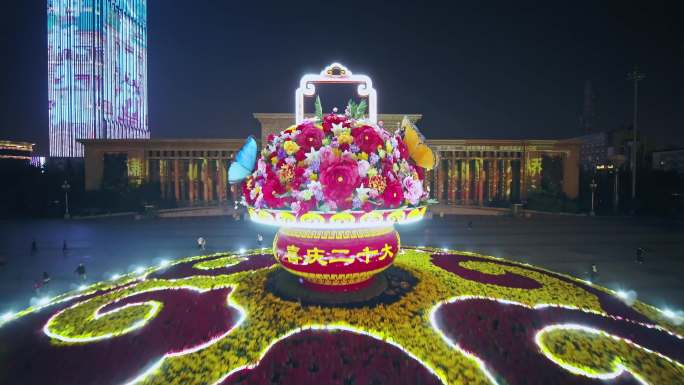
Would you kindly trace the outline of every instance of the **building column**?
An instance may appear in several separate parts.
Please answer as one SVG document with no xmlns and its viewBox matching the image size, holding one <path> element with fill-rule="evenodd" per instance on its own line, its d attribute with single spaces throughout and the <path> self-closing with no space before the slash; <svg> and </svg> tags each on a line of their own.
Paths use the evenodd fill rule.
<svg viewBox="0 0 684 385">
<path fill-rule="evenodd" d="M 160 194 L 162 199 L 166 199 L 166 168 L 165 159 L 160 159 L 159 161 L 159 165 L 160 187 Z"/>
<path fill-rule="evenodd" d="M 474 205 L 479 205 L 480 185 L 480 174 L 479 159 L 475 158 L 473 162 L 473 168 L 472 172 L 473 176 L 473 183 L 472 200 Z"/>
<path fill-rule="evenodd" d="M 201 181 L 203 186 L 203 201 L 206 203 L 211 200 L 211 190 L 209 170 L 209 164 L 207 159 L 203 159 L 202 164 L 202 177 Z"/>
<path fill-rule="evenodd" d="M 579 191 L 579 151 L 570 151 L 565 154 L 562 161 L 563 173 L 563 191 L 566 196 L 571 199 L 577 198 Z"/>
<path fill-rule="evenodd" d="M 462 188 L 463 204 L 468 206 L 469 202 L 470 183 L 469 166 L 469 160 L 470 159 L 466 158 L 462 160 L 461 171 L 462 179 L 461 177 Z"/>
<path fill-rule="evenodd" d="M 217 168 L 217 180 L 219 184 L 218 186 L 219 200 L 220 202 L 224 202 L 226 200 L 225 167 L 223 160 L 219 159 L 216 164 Z"/>
<path fill-rule="evenodd" d="M 194 204 L 195 198 L 195 161 L 191 157 L 188 164 L 188 184 L 187 182 L 188 188 L 188 199 L 191 205 Z"/>
<path fill-rule="evenodd" d="M 495 200 L 501 200 L 499 197 L 499 185 L 501 181 L 501 167 L 500 162 L 498 157 L 494 159 L 494 176 L 493 174 L 494 182 L 494 193 L 493 195 Z"/>
<path fill-rule="evenodd" d="M 436 171 L 436 176 L 437 180 L 436 191 L 437 200 L 441 202 L 444 200 L 443 194 L 444 180 L 444 172 L 442 169 L 441 165 L 441 161 L 440 160 L 437 164 Z"/>
<path fill-rule="evenodd" d="M 456 177 L 455 164 L 455 160 L 451 157 L 448 161 L 448 201 L 452 204 L 456 202 L 456 193 L 455 195 L 456 189 L 455 183 Z"/>
<path fill-rule="evenodd" d="M 493 198 L 493 190 L 494 185 L 492 177 L 493 177 L 493 161 L 490 157 L 489 159 L 485 160 L 486 164 L 486 168 L 487 196 L 488 205 L 492 202 Z"/>
<path fill-rule="evenodd" d="M 504 194 L 505 200 L 510 202 L 511 198 L 512 180 L 512 173 L 511 158 L 505 159 L 504 164 Z"/>
<path fill-rule="evenodd" d="M 453 160 L 453 175 L 454 203 L 459 204 L 460 202 L 460 195 L 459 190 L 460 182 L 459 161 L 456 157 Z"/>
<path fill-rule="evenodd" d="M 180 199 L 180 174 L 179 159 L 174 159 L 174 195 L 175 201 L 179 201 Z"/>
<path fill-rule="evenodd" d="M 486 184 L 485 183 L 486 173 L 484 167 L 484 160 L 485 159 L 481 158 L 477 160 L 479 165 L 478 167 L 479 171 L 478 180 L 479 180 L 478 187 L 479 194 L 478 195 L 478 204 L 481 206 L 485 205 L 484 204 L 484 196 L 485 188 Z"/>
<path fill-rule="evenodd" d="M 487 171 L 485 168 L 485 162 L 484 158 L 480 158 L 480 198 L 479 196 L 480 202 L 480 206 L 484 206 L 485 202 L 485 191 L 489 196 L 489 191 L 487 181 Z"/>
</svg>

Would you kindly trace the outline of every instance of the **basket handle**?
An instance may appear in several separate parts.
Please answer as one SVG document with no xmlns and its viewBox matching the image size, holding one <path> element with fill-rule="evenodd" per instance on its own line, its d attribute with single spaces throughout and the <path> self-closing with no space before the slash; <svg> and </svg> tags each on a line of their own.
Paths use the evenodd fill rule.
<svg viewBox="0 0 684 385">
<path fill-rule="evenodd" d="M 343 65 L 337 62 L 331 64 L 326 67 L 318 74 L 308 74 L 303 76 L 300 80 L 300 84 L 295 93 L 295 114 L 296 124 L 301 123 L 304 119 L 304 97 L 313 97 L 316 92 L 315 84 L 358 84 L 357 92 L 360 97 L 368 97 L 368 117 L 371 123 L 377 123 L 377 93 L 372 84 L 372 80 L 367 75 L 355 75 Z"/>
</svg>

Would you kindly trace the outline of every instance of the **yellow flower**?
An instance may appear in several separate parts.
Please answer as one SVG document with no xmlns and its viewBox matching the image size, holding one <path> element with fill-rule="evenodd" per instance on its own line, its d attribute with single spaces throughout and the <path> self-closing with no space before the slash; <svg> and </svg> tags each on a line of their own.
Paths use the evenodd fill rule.
<svg viewBox="0 0 684 385">
<path fill-rule="evenodd" d="M 368 154 L 364 152 L 362 152 L 358 154 L 358 158 L 362 160 L 368 160 Z"/>
<path fill-rule="evenodd" d="M 342 133 L 337 137 L 340 144 L 349 144 L 353 143 L 353 137 L 347 132 L 343 132 L 345 133 Z"/>
<path fill-rule="evenodd" d="M 286 141 L 283 145 L 283 147 L 285 151 L 288 155 L 291 155 L 295 153 L 299 150 L 299 147 L 297 143 L 293 141 Z"/>
<path fill-rule="evenodd" d="M 316 181 L 318 178 L 316 173 L 312 173 L 309 175 L 309 179 L 313 181 Z"/>
<path fill-rule="evenodd" d="M 271 158 L 271 162 L 274 166 L 278 161 L 277 157 L 273 157 Z"/>
<path fill-rule="evenodd" d="M 387 141 L 385 144 L 386 149 L 387 153 L 392 153 L 393 149 L 392 145 L 390 141 Z"/>
</svg>

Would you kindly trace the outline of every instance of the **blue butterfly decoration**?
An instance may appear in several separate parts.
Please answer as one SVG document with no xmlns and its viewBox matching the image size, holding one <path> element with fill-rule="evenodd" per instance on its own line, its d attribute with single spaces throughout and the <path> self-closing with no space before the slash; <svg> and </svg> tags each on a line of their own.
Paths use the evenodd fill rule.
<svg viewBox="0 0 684 385">
<path fill-rule="evenodd" d="M 257 142 L 253 136 L 249 136 L 245 143 L 236 155 L 235 160 L 230 164 L 228 175 L 228 180 L 230 184 L 239 182 L 247 178 L 254 171 L 257 159 Z"/>
</svg>

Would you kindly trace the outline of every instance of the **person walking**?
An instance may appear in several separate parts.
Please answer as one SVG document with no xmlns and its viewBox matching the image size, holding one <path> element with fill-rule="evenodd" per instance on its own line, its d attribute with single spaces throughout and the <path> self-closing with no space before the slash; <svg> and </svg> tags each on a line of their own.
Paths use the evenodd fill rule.
<svg viewBox="0 0 684 385">
<path fill-rule="evenodd" d="M 590 281 L 593 282 L 594 282 L 598 274 L 598 269 L 596 264 L 594 262 L 591 266 L 590 273 Z"/>
<path fill-rule="evenodd" d="M 84 281 L 86 280 L 86 271 L 85 267 L 83 263 L 79 263 L 79 264 L 75 270 L 75 273 L 77 273 L 83 282 Z"/>
<path fill-rule="evenodd" d="M 259 232 L 257 235 L 257 244 L 260 249 L 263 245 L 263 237 Z"/>
<path fill-rule="evenodd" d="M 63 240 L 63 245 L 62 249 L 63 253 L 67 253 L 68 249 L 67 243 L 66 240 Z"/>
<path fill-rule="evenodd" d="M 206 240 L 202 237 L 200 236 L 197 240 L 197 244 L 199 249 L 201 250 L 205 250 L 206 244 Z"/>
<path fill-rule="evenodd" d="M 44 271 L 42 275 L 42 278 L 43 286 L 46 286 L 49 282 L 51 279 L 51 278 L 48 273 Z"/>
</svg>

